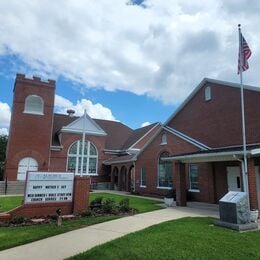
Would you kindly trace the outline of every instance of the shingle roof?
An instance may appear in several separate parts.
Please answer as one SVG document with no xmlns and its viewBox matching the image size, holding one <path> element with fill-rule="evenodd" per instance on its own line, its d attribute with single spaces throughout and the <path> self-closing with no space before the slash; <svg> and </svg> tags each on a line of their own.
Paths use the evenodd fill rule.
<svg viewBox="0 0 260 260">
<path fill-rule="evenodd" d="M 106 143 L 104 149 L 113 150 L 126 150 L 134 144 L 154 127 L 157 123 L 152 124 L 145 127 L 140 128 L 133 130 L 120 122 L 100 119 L 93 119 L 107 134 L 106 139 Z M 68 125 L 80 117 L 71 117 L 67 115 L 59 114 L 54 114 L 53 128 L 52 145 L 55 146 L 60 146 L 58 135 L 62 127 Z"/>
<path fill-rule="evenodd" d="M 127 149 L 133 145 L 134 144 L 148 132 L 157 124 L 159 123 L 155 123 L 150 125 L 149 125 L 145 127 L 139 128 L 133 131 L 132 135 L 127 139 L 122 148 L 123 149 Z"/>
<path fill-rule="evenodd" d="M 118 163 L 122 163 L 134 161 L 136 160 L 135 157 L 135 155 L 133 154 L 127 154 L 129 155 L 117 156 L 111 157 L 111 158 L 103 162 L 104 164 L 109 165 Z"/>
<path fill-rule="evenodd" d="M 117 121 L 104 120 L 98 119 L 94 119 L 94 120 L 107 134 L 106 140 L 105 149 L 109 149 L 114 150 L 120 149 L 133 132 L 133 130 L 125 125 Z M 58 134 L 62 127 L 67 125 L 74 121 L 75 120 L 79 118 L 77 117 L 69 117 L 68 115 L 58 114 L 54 114 L 53 130 L 52 143 L 53 146 L 60 146 L 60 143 L 58 138 Z"/>
</svg>

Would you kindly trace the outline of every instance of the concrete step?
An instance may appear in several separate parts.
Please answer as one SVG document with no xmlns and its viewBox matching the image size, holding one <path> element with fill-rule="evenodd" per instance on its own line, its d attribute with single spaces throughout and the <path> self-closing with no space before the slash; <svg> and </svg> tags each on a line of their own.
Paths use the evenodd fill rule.
<svg viewBox="0 0 260 260">
<path fill-rule="evenodd" d="M 8 181 L 7 184 L 7 190 L 6 194 L 8 195 L 19 194 L 24 194 L 25 182 L 23 181 Z M 5 189 L 6 185 L 5 181 L 1 181 L 0 184 L 0 195 L 4 195 L 5 193 Z"/>
</svg>

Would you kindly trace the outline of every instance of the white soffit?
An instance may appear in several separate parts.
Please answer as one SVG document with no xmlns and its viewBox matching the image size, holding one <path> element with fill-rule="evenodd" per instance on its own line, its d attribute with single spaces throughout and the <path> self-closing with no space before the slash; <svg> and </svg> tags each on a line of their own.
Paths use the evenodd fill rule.
<svg viewBox="0 0 260 260">
<path fill-rule="evenodd" d="M 84 115 L 79 118 L 68 125 L 63 127 L 62 126 L 61 132 L 74 133 L 84 133 L 94 135 L 99 135 L 103 136 L 107 135 L 105 131 L 91 118 L 88 116 L 86 112 L 85 111 Z"/>
</svg>

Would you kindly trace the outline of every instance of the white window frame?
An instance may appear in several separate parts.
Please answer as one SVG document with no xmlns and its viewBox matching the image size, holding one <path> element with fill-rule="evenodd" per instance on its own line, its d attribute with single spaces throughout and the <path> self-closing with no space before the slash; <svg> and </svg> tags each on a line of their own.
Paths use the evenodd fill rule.
<svg viewBox="0 0 260 260">
<path fill-rule="evenodd" d="M 191 172 L 191 168 L 195 166 L 196 166 L 197 170 L 197 181 L 196 183 L 198 187 L 199 185 L 199 169 L 198 164 L 189 164 L 189 192 L 200 192 L 200 190 L 198 189 L 196 189 L 192 187 Z"/>
<path fill-rule="evenodd" d="M 210 101 L 211 99 L 211 93 L 212 95 L 211 91 L 211 87 L 209 86 L 205 87 L 204 93 L 205 95 L 205 101 Z"/>
<path fill-rule="evenodd" d="M 164 131 L 164 133 L 162 133 L 161 138 L 161 145 L 166 145 L 167 143 L 167 135 Z"/>
<path fill-rule="evenodd" d="M 173 178 L 172 181 L 172 185 L 170 186 L 161 186 L 159 185 L 159 181 L 160 165 L 160 158 L 165 156 L 161 156 L 166 152 L 162 152 L 164 153 L 161 153 L 158 159 L 157 164 L 157 189 L 162 189 L 169 190 L 173 188 Z M 168 161 L 164 161 L 164 163 L 171 163 Z M 171 171 L 171 175 L 172 177 L 172 173 Z M 171 168 L 172 170 L 172 167 Z"/>
<path fill-rule="evenodd" d="M 44 102 L 42 98 L 40 96 L 36 95 L 30 95 L 26 97 L 24 107 L 24 113 L 38 115 L 44 115 Z M 37 98 L 39 102 L 39 107 L 37 107 L 37 110 L 31 109 L 31 101 L 33 101 L 29 99 L 33 99 L 31 98 L 35 99 Z"/>
<path fill-rule="evenodd" d="M 88 176 L 97 176 L 98 174 L 98 150 L 95 145 L 91 142 L 89 141 L 85 141 L 85 146 L 87 143 L 87 153 L 83 155 L 83 160 L 85 159 L 87 159 L 85 165 L 84 164 L 84 160 L 83 163 L 83 169 L 86 168 L 86 171 L 83 171 L 83 175 Z M 75 175 L 79 175 L 81 174 L 80 169 L 81 171 L 81 160 L 79 159 L 82 159 L 82 151 L 80 148 L 81 140 L 79 140 L 77 141 L 72 143 L 69 148 L 68 150 L 67 157 L 67 168 L 66 166 L 67 171 L 71 171 L 68 169 L 69 163 L 69 158 L 76 158 L 75 173 Z M 96 172 L 94 173 L 89 173 L 89 160 L 92 158 L 96 159 Z M 70 150 L 75 143 L 77 144 L 77 147 L 76 154 L 69 154 Z M 96 155 L 90 155 L 90 149 L 91 145 L 93 145 L 96 151 Z"/>
<path fill-rule="evenodd" d="M 147 187 L 146 182 L 147 182 L 147 178 L 146 171 L 145 167 L 141 167 L 140 178 L 140 187 L 145 188 Z M 143 173 L 145 176 L 145 184 L 143 184 Z"/>
</svg>

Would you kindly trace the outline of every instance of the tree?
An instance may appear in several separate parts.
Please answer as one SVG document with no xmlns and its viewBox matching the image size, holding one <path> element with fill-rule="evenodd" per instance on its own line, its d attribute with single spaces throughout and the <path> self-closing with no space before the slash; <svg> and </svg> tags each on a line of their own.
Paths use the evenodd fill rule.
<svg viewBox="0 0 260 260">
<path fill-rule="evenodd" d="M 7 146 L 8 136 L 4 135 L 0 135 L 0 180 L 4 179 L 3 178 L 4 171 L 4 167 L 6 156 L 6 150 Z"/>
</svg>

